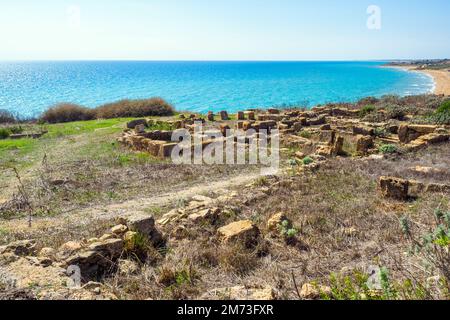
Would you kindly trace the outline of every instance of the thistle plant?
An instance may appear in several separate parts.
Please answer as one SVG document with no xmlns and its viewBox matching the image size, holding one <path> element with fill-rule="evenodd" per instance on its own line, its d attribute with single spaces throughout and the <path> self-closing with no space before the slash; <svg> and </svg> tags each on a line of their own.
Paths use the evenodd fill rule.
<svg viewBox="0 0 450 320">
<path fill-rule="evenodd" d="M 406 217 L 400 218 L 400 226 L 404 234 L 411 242 L 413 246 L 412 250 L 413 254 L 420 256 L 428 265 L 433 267 L 439 271 L 445 282 L 448 290 L 450 290 L 450 212 L 445 212 L 441 209 L 437 209 L 434 214 L 435 224 L 430 230 L 421 236 L 417 236 L 412 232 L 410 220 Z"/>
</svg>

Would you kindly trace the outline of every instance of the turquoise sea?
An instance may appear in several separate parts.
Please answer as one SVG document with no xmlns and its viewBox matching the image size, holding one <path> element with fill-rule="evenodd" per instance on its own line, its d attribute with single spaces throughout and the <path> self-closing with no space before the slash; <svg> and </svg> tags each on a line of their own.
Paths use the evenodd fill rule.
<svg viewBox="0 0 450 320">
<path fill-rule="evenodd" d="M 384 62 L 129 62 L 99 62 L 0 62 L 0 109 L 5 109 L 26 117 L 36 116 L 53 104 L 61 102 L 71 102 L 90 107 L 125 98 L 146 98 L 154 96 L 160 96 L 172 103 L 178 110 L 187 110 L 199 112 L 226 110 L 232 112 L 245 109 L 297 104 L 310 106 L 328 102 L 349 102 L 368 96 L 380 96 L 388 94 L 407 95 L 427 93 L 433 89 L 434 83 L 430 77 L 420 73 L 381 67 Z"/>
</svg>

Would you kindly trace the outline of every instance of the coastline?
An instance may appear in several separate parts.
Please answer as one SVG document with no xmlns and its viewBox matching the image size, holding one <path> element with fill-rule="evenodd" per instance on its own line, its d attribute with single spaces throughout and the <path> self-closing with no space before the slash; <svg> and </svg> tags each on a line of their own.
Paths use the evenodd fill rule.
<svg viewBox="0 0 450 320">
<path fill-rule="evenodd" d="M 434 89 L 432 93 L 440 95 L 450 96 L 450 72 L 446 70 L 419 69 L 415 66 L 406 65 L 404 66 L 385 66 L 391 68 L 396 68 L 408 71 L 419 72 L 431 77 L 432 77 L 435 84 Z"/>
</svg>

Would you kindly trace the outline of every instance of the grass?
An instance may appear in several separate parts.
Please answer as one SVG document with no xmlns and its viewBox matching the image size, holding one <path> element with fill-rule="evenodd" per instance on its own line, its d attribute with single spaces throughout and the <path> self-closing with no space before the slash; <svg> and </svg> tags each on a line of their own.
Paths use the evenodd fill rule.
<svg viewBox="0 0 450 320">
<path fill-rule="evenodd" d="M 113 141 L 112 136 L 121 131 L 126 122 L 130 120 L 129 118 L 120 118 L 122 119 L 99 120 L 83 121 L 60 124 L 44 125 L 32 125 L 27 128 L 28 131 L 36 131 L 49 130 L 41 139 L 31 139 L 27 138 L 11 140 L 8 139 L 0 140 L 0 167 L 10 167 L 15 166 L 21 168 L 29 167 L 38 161 L 42 160 L 42 156 L 49 150 L 57 148 L 64 139 L 70 142 L 70 138 L 95 133 L 100 137 L 109 136 L 108 145 Z M 111 149 L 109 146 L 92 144 L 85 148 L 85 150 L 71 150 L 80 155 L 86 154 L 86 151 L 90 149 L 91 153 L 95 153 L 98 151 L 105 151 L 105 147 Z"/>
</svg>

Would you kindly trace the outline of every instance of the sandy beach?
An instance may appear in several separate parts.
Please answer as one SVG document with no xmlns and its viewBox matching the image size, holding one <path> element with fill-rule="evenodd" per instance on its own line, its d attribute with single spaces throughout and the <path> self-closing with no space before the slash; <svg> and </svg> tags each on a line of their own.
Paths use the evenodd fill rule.
<svg viewBox="0 0 450 320">
<path fill-rule="evenodd" d="M 450 94 L 450 72 L 447 70 L 439 70 L 423 69 L 419 69 L 418 70 L 416 66 L 399 66 L 393 68 L 399 68 L 404 69 L 410 71 L 415 71 L 424 73 L 428 75 L 432 76 L 436 84 L 434 92 L 436 94 L 443 94 L 449 96 Z"/>
<path fill-rule="evenodd" d="M 419 71 L 427 74 L 432 76 L 433 77 L 436 84 L 435 93 L 435 94 L 439 94 L 450 95 L 450 72 L 447 70 L 417 70 Z"/>
</svg>

